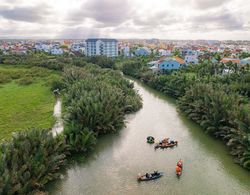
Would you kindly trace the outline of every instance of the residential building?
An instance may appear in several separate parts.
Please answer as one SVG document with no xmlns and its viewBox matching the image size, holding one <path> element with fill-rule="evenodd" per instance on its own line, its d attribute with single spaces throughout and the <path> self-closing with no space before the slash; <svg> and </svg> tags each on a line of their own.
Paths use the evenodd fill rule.
<svg viewBox="0 0 250 195">
<path fill-rule="evenodd" d="M 125 46 L 123 49 L 123 53 L 125 57 L 129 57 L 130 55 L 130 50 L 129 46 Z"/>
<path fill-rule="evenodd" d="M 149 70 L 150 69 L 154 72 L 158 72 L 159 70 L 159 66 L 158 61 L 152 61 L 146 64 L 149 66 Z"/>
<path fill-rule="evenodd" d="M 187 64 L 191 64 L 189 63 L 194 64 L 198 64 L 198 56 L 196 55 L 186 55 L 185 58 L 185 63 Z"/>
<path fill-rule="evenodd" d="M 53 47 L 50 51 L 51 54 L 56 55 L 62 55 L 63 54 L 63 50 L 62 49 L 57 47 Z"/>
<path fill-rule="evenodd" d="M 196 51 L 189 49 L 183 49 L 185 50 L 181 50 L 183 51 L 181 52 L 183 57 L 185 57 L 187 55 L 197 55 L 198 57 L 198 51 Z"/>
<path fill-rule="evenodd" d="M 103 55 L 109 57 L 117 57 L 118 55 L 118 41 L 115 39 L 107 39 L 99 38 L 101 39 L 95 38 L 91 39 L 87 39 L 86 42 L 86 52 L 87 56 L 96 56 Z"/>
<path fill-rule="evenodd" d="M 159 49 L 158 51 L 160 56 L 171 56 L 171 50 Z"/>
<path fill-rule="evenodd" d="M 147 56 L 151 54 L 151 50 L 149 48 L 145 47 L 140 47 L 142 48 L 137 48 L 135 51 L 135 55 L 138 56 Z"/>
<path fill-rule="evenodd" d="M 250 66 L 250 57 L 246 58 L 241 60 L 241 65 L 244 65 L 249 64 Z"/>
<path fill-rule="evenodd" d="M 183 59 L 178 57 L 168 57 L 164 59 L 159 61 L 158 63 L 159 65 L 159 70 L 175 70 L 180 68 L 185 65 L 185 63 Z"/>
<path fill-rule="evenodd" d="M 227 63 L 230 62 L 238 64 L 240 64 L 241 60 L 240 62 L 240 59 L 234 58 L 224 58 L 220 61 L 223 63 Z"/>
</svg>

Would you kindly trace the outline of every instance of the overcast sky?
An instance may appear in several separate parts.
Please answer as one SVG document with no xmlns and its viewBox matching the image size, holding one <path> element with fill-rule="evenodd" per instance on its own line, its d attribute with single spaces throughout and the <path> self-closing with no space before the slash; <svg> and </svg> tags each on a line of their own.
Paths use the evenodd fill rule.
<svg viewBox="0 0 250 195">
<path fill-rule="evenodd" d="M 103 37 L 126 38 L 149 38 L 172 39 L 217 39 L 222 40 L 227 39 L 246 40 L 250 40 L 250 0 L 0 0 L 0 38 L 72 38 Z"/>
</svg>

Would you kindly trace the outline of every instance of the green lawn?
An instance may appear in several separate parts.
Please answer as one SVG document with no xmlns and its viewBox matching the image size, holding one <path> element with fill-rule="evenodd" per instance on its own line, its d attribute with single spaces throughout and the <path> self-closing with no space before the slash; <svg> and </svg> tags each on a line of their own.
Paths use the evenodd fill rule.
<svg viewBox="0 0 250 195">
<path fill-rule="evenodd" d="M 19 131 L 25 129 L 34 127 L 39 128 L 49 128 L 53 126 L 54 121 L 53 112 L 53 108 L 55 101 L 54 97 L 51 91 L 49 86 L 45 85 L 47 80 L 52 73 L 48 74 L 48 78 L 44 77 L 42 78 L 37 77 L 35 82 L 29 85 L 21 85 L 14 81 L 10 82 L 0 85 L 0 141 L 4 138 L 10 138 L 13 132 Z M 8 67 L 0 67 L 0 71 L 4 69 Z M 26 70 L 25 68 L 21 68 L 20 71 Z M 18 70 L 18 68 L 14 70 Z"/>
</svg>

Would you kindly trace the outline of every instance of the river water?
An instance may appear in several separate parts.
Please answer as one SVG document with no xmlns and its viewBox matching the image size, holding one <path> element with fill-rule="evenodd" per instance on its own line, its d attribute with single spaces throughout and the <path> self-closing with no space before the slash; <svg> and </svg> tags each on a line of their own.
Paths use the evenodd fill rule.
<svg viewBox="0 0 250 195">
<path fill-rule="evenodd" d="M 48 188 L 50 194 L 74 195 L 83 194 L 100 195 L 112 194 L 116 195 L 139 194 L 188 194 L 193 195 L 200 194 L 204 195 L 231 194 L 250 194 L 250 173 L 234 163 L 227 149 L 221 142 L 214 139 L 208 135 L 196 125 L 177 112 L 174 100 L 166 97 L 140 83 L 135 83 L 135 87 L 139 92 L 143 99 L 143 108 L 135 114 L 130 115 L 126 117 L 127 123 L 126 128 L 122 129 L 119 133 L 105 136 L 99 139 L 96 149 L 87 159 L 78 158 L 77 163 L 74 163 L 63 172 L 64 178 L 51 184 Z M 169 137 L 179 142 L 178 146 L 171 149 L 159 150 L 154 150 L 154 146 L 146 143 L 146 138 L 149 134 L 159 140 L 165 137 Z M 164 176 L 157 180 L 138 183 L 136 179 L 138 173 L 150 172 L 154 170 L 164 171 Z M 180 157 L 183 161 L 184 167 L 182 176 L 178 179 L 175 174 L 175 166 Z"/>
<path fill-rule="evenodd" d="M 53 116 L 55 117 L 56 121 L 52 129 L 52 133 L 54 137 L 55 136 L 59 134 L 63 131 L 63 125 L 62 112 L 61 110 L 62 106 L 62 102 L 60 98 L 57 98 L 56 101 L 54 108 L 54 111 Z"/>
</svg>

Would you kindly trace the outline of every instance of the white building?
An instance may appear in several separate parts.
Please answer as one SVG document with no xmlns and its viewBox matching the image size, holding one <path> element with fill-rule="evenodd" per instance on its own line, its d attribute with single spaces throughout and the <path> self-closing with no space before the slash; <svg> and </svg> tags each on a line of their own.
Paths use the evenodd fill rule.
<svg viewBox="0 0 250 195">
<path fill-rule="evenodd" d="M 135 55 L 138 56 L 147 56 L 151 54 L 151 50 L 149 48 L 145 47 L 139 47 L 141 48 L 137 48 L 135 51 Z"/>
<path fill-rule="evenodd" d="M 171 56 L 171 51 L 170 50 L 160 49 L 158 51 L 160 56 Z"/>
<path fill-rule="evenodd" d="M 129 57 L 130 55 L 130 50 L 129 46 L 125 46 L 123 50 L 124 56 Z"/>
<path fill-rule="evenodd" d="M 61 48 L 57 48 L 55 47 L 51 49 L 50 52 L 51 54 L 56 55 L 62 55 L 63 54 L 63 50 Z"/>
<path fill-rule="evenodd" d="M 102 55 L 109 57 L 114 57 L 118 56 L 118 41 L 115 39 L 105 39 L 99 38 L 101 39 L 87 39 L 86 42 L 86 52 L 87 56 L 91 56 Z"/>
<path fill-rule="evenodd" d="M 196 55 L 186 55 L 185 58 L 185 63 L 188 64 L 192 63 L 193 64 L 198 64 L 198 56 Z"/>
</svg>

